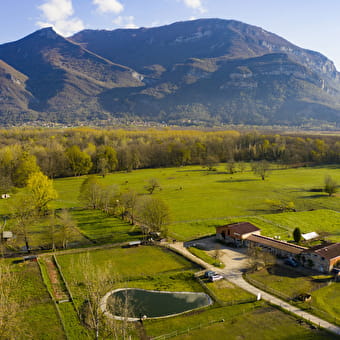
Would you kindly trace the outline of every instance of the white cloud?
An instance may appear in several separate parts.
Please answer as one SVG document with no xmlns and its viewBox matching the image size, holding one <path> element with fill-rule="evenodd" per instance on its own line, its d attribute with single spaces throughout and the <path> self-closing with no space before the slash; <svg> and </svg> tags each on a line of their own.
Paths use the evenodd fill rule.
<svg viewBox="0 0 340 340">
<path fill-rule="evenodd" d="M 114 24 L 119 27 L 128 28 L 138 28 L 134 22 L 135 19 L 134 16 L 119 16 L 113 20 L 113 24 Z"/>
<path fill-rule="evenodd" d="M 42 12 L 41 20 L 36 23 L 40 28 L 51 26 L 59 33 L 65 36 L 70 35 L 83 29 L 84 25 L 80 18 L 72 17 L 74 13 L 72 2 L 72 0 L 46 0 L 45 3 L 38 7 Z"/>
<path fill-rule="evenodd" d="M 123 11 L 124 10 L 124 6 L 117 0 L 92 0 L 93 4 L 98 6 L 98 10 L 103 13 L 107 13 L 112 12 L 117 14 Z"/>
<path fill-rule="evenodd" d="M 202 0 L 183 0 L 184 4 L 188 7 L 198 11 L 201 13 L 207 12 L 203 5 Z"/>
</svg>

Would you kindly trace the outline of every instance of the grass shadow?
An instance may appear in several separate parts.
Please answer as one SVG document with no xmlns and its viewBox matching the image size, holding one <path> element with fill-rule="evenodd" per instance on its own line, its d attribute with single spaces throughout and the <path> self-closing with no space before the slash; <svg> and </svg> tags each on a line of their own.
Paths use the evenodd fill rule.
<svg viewBox="0 0 340 340">
<path fill-rule="evenodd" d="M 268 268 L 267 269 L 268 273 L 272 275 L 285 277 L 294 278 L 306 277 L 306 276 L 299 272 L 292 270 L 288 268 L 277 265 L 275 265 Z"/>
<path fill-rule="evenodd" d="M 237 183 L 248 182 L 259 181 L 259 179 L 225 179 L 227 180 L 223 180 L 215 181 L 218 183 Z"/>
<path fill-rule="evenodd" d="M 330 197 L 326 194 L 319 194 L 315 195 L 301 196 L 299 196 L 299 198 L 304 199 L 312 199 L 321 198 L 325 198 Z"/>
</svg>

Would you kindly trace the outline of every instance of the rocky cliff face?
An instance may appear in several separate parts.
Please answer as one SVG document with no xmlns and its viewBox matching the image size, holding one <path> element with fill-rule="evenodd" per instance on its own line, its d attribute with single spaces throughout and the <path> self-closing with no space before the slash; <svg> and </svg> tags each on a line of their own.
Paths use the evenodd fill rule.
<svg viewBox="0 0 340 340">
<path fill-rule="evenodd" d="M 146 120 L 163 121 L 179 124 L 185 123 L 206 124 L 232 123 L 255 124 L 285 124 L 290 125 L 325 122 L 340 124 L 340 83 L 339 74 L 331 61 L 319 53 L 303 49 L 270 32 L 240 22 L 216 19 L 201 19 L 159 27 L 108 31 L 84 30 L 66 40 L 51 29 L 40 30 L 18 41 L 0 46 L 0 59 L 13 70 L 0 73 L 0 118 L 16 112 L 23 112 L 45 120 L 72 121 L 83 121 L 116 117 L 141 117 Z M 13 72 L 21 73 L 19 83 L 15 83 Z M 7 89 L 11 83 L 11 96 Z"/>
</svg>

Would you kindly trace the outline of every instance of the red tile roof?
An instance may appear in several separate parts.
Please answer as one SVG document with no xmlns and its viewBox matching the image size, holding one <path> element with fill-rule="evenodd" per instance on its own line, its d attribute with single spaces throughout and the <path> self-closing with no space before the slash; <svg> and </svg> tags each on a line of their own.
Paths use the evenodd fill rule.
<svg viewBox="0 0 340 340">
<path fill-rule="evenodd" d="M 248 222 L 240 222 L 238 223 L 230 224 L 222 226 L 216 227 L 216 233 L 222 233 L 222 231 L 227 230 L 229 230 L 234 233 L 236 232 L 237 234 L 242 235 L 257 231 L 261 230 L 260 229 L 252 224 Z"/>
<path fill-rule="evenodd" d="M 329 260 L 334 259 L 332 258 L 340 257 L 340 243 L 326 243 L 328 244 L 323 244 L 309 248 L 306 252 L 310 253 L 314 253 Z"/>
<path fill-rule="evenodd" d="M 307 248 L 293 244 L 282 241 L 277 240 L 272 238 L 260 235 L 253 235 L 255 234 L 248 236 L 247 240 L 263 245 L 273 248 L 289 252 L 293 254 L 299 254 L 305 251 L 309 249 Z"/>
</svg>

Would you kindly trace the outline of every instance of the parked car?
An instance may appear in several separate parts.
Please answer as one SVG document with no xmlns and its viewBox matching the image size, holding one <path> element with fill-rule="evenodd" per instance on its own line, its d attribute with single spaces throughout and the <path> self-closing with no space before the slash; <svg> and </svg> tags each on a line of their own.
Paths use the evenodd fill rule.
<svg viewBox="0 0 340 340">
<path fill-rule="evenodd" d="M 291 258 L 287 258 L 286 260 L 285 258 L 284 264 L 288 265 L 292 267 L 296 267 L 298 266 L 298 262 L 295 260 Z"/>
<path fill-rule="evenodd" d="M 214 275 L 215 275 L 217 274 L 213 271 L 207 271 L 204 273 L 204 277 L 207 278 L 209 278 Z"/>
<path fill-rule="evenodd" d="M 209 280 L 212 282 L 217 281 L 224 278 L 223 277 L 223 276 L 219 274 L 215 274 L 211 276 L 210 275 Z"/>
</svg>

